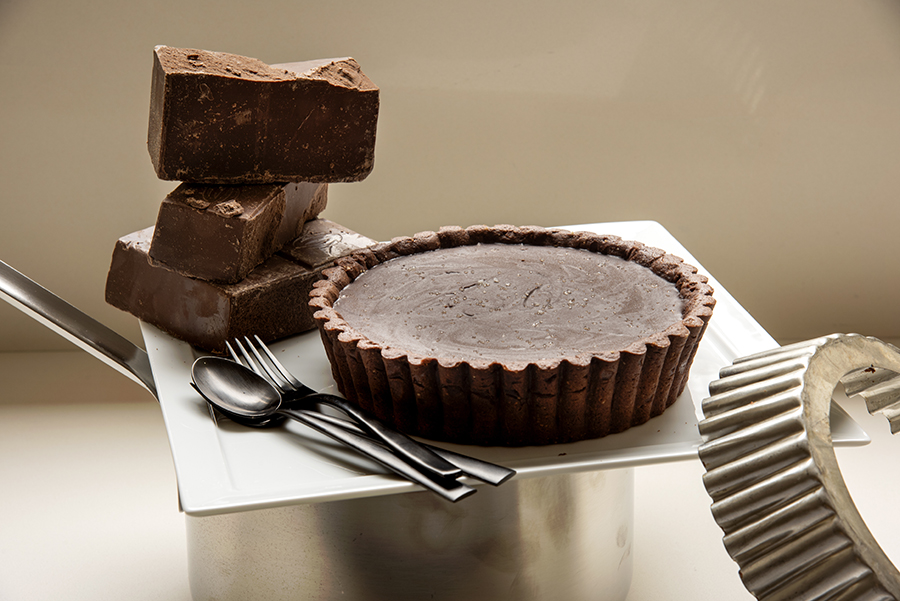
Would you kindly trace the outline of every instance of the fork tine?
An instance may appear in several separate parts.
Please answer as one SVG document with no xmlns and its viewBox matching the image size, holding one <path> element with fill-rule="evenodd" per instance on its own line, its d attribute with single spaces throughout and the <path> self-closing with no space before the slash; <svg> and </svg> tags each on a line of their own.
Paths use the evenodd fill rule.
<svg viewBox="0 0 900 601">
<path fill-rule="evenodd" d="M 236 361 L 249 368 L 258 375 L 268 379 L 267 376 L 253 356 L 239 339 L 235 338 L 234 343 L 240 352 L 240 357 L 232 350 L 233 355 Z"/>
<path fill-rule="evenodd" d="M 247 368 L 246 362 L 242 358 L 235 350 L 233 346 L 232 346 L 230 342 L 226 341 L 226 347 L 230 355 L 234 361 L 243 365 Z M 234 343 L 239 344 L 239 342 L 236 338 Z"/>
<path fill-rule="evenodd" d="M 259 337 L 258 335 L 253 335 L 256 342 L 256 347 L 263 351 L 271 364 L 279 373 L 283 379 L 296 389 L 304 386 L 280 363 L 271 351 Z M 253 349 L 256 353 L 256 348 Z"/>
<path fill-rule="evenodd" d="M 244 339 L 253 356 L 254 361 L 264 373 L 260 373 L 284 392 L 285 390 L 293 388 L 291 383 L 278 371 L 282 371 L 271 366 L 247 336 Z M 268 354 L 271 358 L 271 353 Z"/>
</svg>

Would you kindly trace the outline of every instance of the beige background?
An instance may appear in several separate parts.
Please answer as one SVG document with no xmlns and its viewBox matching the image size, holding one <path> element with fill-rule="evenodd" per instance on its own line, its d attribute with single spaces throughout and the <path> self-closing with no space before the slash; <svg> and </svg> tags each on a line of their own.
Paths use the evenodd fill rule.
<svg viewBox="0 0 900 601">
<path fill-rule="evenodd" d="M 900 141 L 900 4 L 884 0 L 719 2 L 713 0 L 544 2 L 341 2 L 42 1 L 0 0 L 0 258 L 136 342 L 140 340 L 136 319 L 104 304 L 105 275 L 116 238 L 154 223 L 160 200 L 177 184 L 156 180 L 146 148 L 151 52 L 156 43 L 245 54 L 271 63 L 353 55 L 382 90 L 375 172 L 362 183 L 333 185 L 325 216 L 379 240 L 448 224 L 499 223 L 551 225 L 651 218 L 665 225 L 779 342 L 849 330 L 885 338 L 900 338 L 898 208 Z M 0 302 L 0 351 L 72 348 L 70 344 Z"/>
</svg>

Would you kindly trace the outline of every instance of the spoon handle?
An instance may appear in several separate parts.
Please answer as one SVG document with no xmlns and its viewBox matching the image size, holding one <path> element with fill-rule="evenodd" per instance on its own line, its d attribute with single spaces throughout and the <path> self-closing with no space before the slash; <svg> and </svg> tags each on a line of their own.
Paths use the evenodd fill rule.
<svg viewBox="0 0 900 601">
<path fill-rule="evenodd" d="M 369 439 L 336 425 L 310 417 L 310 414 L 317 415 L 312 410 L 296 409 L 281 409 L 277 413 L 285 415 L 302 423 L 352 448 L 387 467 L 387 468 L 409 480 L 419 484 L 452 502 L 456 502 L 474 493 L 476 489 L 450 478 L 438 480 L 430 478 L 422 473 L 381 445 Z"/>
<path fill-rule="evenodd" d="M 380 440 L 407 461 L 421 470 L 432 475 L 436 478 L 453 478 L 462 474 L 463 470 L 458 466 L 452 463 L 403 433 L 388 427 L 379 420 L 344 398 L 334 395 L 319 393 L 302 397 L 304 401 L 323 403 L 334 407 L 345 413 L 355 421 L 365 433 Z"/>
<path fill-rule="evenodd" d="M 449 450 L 423 443 L 426 448 L 462 469 L 464 474 L 495 486 L 501 484 L 516 474 L 515 470 L 469 456 L 457 453 Z M 364 435 L 361 429 L 352 422 L 330 415 L 322 413 L 312 413 L 308 416 L 319 421 L 324 421 L 350 431 Z"/>
</svg>

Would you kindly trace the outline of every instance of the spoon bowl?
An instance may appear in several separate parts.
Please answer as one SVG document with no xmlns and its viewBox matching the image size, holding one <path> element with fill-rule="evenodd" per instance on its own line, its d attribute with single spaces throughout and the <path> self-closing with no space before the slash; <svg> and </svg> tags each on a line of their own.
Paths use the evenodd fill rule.
<svg viewBox="0 0 900 601">
<path fill-rule="evenodd" d="M 224 358 L 209 356 L 197 359 L 192 366 L 192 379 L 200 394 L 225 414 L 253 420 L 262 420 L 271 416 L 281 407 L 282 399 L 280 392 L 265 379 L 259 376 L 251 370 Z"/>
</svg>

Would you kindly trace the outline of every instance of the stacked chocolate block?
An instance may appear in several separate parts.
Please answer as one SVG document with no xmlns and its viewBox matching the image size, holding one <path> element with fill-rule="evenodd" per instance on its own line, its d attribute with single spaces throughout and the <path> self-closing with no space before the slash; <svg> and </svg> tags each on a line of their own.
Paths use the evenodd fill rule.
<svg viewBox="0 0 900 601">
<path fill-rule="evenodd" d="M 159 179 L 183 182 L 162 201 L 156 224 L 118 239 L 106 283 L 106 302 L 207 351 L 224 351 L 226 341 L 238 336 L 258 335 L 267 342 L 316 328 L 307 301 L 312 284 L 336 259 L 375 242 L 319 216 L 326 207 L 329 184 L 362 180 L 372 171 L 380 92 L 351 58 L 268 65 L 257 60 L 232 54 L 158 46 L 154 54 L 148 146 Z"/>
</svg>

